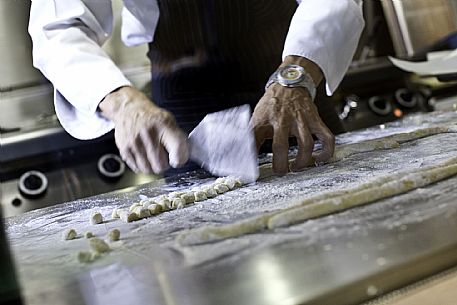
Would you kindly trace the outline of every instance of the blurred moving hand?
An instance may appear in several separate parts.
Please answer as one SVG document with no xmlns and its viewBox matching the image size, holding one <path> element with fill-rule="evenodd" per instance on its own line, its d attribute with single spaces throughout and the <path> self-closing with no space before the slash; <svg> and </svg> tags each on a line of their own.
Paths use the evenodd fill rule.
<svg viewBox="0 0 457 305">
<path fill-rule="evenodd" d="M 170 167 L 178 167 L 184 165 L 187 161 L 189 157 L 189 148 L 186 135 L 178 126 L 172 114 L 165 110 L 158 107 L 152 102 L 140 91 L 132 87 L 123 87 L 106 96 L 99 106 L 102 115 L 107 118 L 113 121 L 115 126 L 115 140 L 120 152 L 122 158 L 133 171 L 147 173 L 162 173 Z"/>
</svg>

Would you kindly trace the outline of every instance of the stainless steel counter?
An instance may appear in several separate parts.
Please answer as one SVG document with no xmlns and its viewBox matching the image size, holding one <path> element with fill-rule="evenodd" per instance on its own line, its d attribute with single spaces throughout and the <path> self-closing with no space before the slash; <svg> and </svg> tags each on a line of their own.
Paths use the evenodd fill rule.
<svg viewBox="0 0 457 305">
<path fill-rule="evenodd" d="M 214 179 L 202 172 L 194 172 L 169 181 L 162 180 L 134 188 L 50 207 L 7 219 L 8 233 L 27 304 L 357 304 L 457 264 L 457 177 L 392 198 L 285 228 L 261 232 L 210 244 L 185 247 L 176 242 L 176 237 L 184 230 L 204 225 L 229 223 L 285 206 L 291 197 L 305 197 L 328 190 L 355 185 L 371 178 L 436 163 L 457 154 L 457 133 L 437 135 L 405 143 L 398 148 L 358 154 L 339 162 L 280 177 L 270 176 L 211 200 L 129 224 L 108 220 L 103 225 L 92 226 L 88 221 L 91 210 L 99 210 L 107 218 L 114 206 L 127 206 L 138 199 L 140 194 L 152 196 L 209 182 Z M 457 122 L 457 112 L 416 115 L 386 126 L 338 136 L 338 143 L 352 143 L 448 122 Z M 119 228 L 122 233 L 121 241 L 112 245 L 113 250 L 92 264 L 80 265 L 76 259 L 76 251 L 89 249 L 87 240 L 61 241 L 61 232 L 71 226 L 81 234 L 89 229 L 102 238 L 110 228 Z"/>
</svg>

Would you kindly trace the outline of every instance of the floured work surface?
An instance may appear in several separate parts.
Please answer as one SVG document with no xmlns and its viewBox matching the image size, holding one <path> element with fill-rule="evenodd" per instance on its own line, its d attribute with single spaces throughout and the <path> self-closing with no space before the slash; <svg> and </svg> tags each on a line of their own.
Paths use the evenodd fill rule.
<svg viewBox="0 0 457 305">
<path fill-rule="evenodd" d="M 158 182 L 115 194 L 107 194 L 39 210 L 8 219 L 7 230 L 26 299 L 29 304 L 71 304 L 98 303 L 123 304 L 129 299 L 136 304 L 169 304 L 171 297 L 178 304 L 347 304 L 360 302 L 457 263 L 457 176 L 425 187 L 359 207 L 294 225 L 195 246 L 183 246 L 175 240 L 186 230 L 209 225 L 219 226 L 234 223 L 293 205 L 294 199 L 301 200 L 326 192 L 354 187 L 376 178 L 434 165 L 457 156 L 457 133 L 442 133 L 402 143 L 399 147 L 354 154 L 340 161 L 281 177 L 265 176 L 255 184 L 247 185 L 212 199 L 125 225 L 120 220 L 109 220 L 97 225 L 90 225 L 88 220 L 92 211 L 97 210 L 108 220 L 113 207 L 127 207 L 139 200 L 140 194 L 150 197 L 211 182 L 215 179 L 196 173 L 183 177 L 176 183 Z M 387 126 L 342 135 L 336 140 L 340 144 L 350 144 L 431 127 L 457 124 L 457 112 L 415 115 Z M 89 230 L 102 239 L 113 227 L 121 230 L 121 240 L 113 243 L 110 252 L 91 264 L 80 264 L 76 258 L 77 251 L 88 249 L 88 241 L 80 236 Z M 67 228 L 75 228 L 80 238 L 64 242 L 60 235 Z"/>
</svg>

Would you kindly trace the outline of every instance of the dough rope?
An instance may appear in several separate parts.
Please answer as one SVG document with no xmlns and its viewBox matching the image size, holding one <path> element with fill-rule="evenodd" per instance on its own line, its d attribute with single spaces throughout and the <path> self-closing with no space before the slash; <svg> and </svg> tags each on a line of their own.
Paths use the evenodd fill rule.
<svg viewBox="0 0 457 305">
<path fill-rule="evenodd" d="M 450 125 L 444 125 L 419 129 L 411 132 L 394 134 L 384 137 L 364 141 L 357 143 L 343 144 L 336 147 L 334 155 L 328 162 L 329 163 L 337 162 L 356 154 L 370 152 L 378 150 L 386 150 L 400 147 L 401 144 L 439 134 L 448 133 L 457 133 L 457 123 L 453 123 Z M 260 166 L 261 177 L 266 177 L 272 175 L 272 164 L 268 163 Z M 295 158 L 289 159 L 289 166 L 295 159 Z M 315 154 L 313 154 L 313 160 L 315 160 Z M 311 163 L 315 165 L 315 162 Z"/>
<path fill-rule="evenodd" d="M 268 221 L 268 229 L 274 229 L 278 227 L 288 226 L 314 218 L 323 216 L 370 203 L 386 198 L 405 193 L 418 188 L 423 187 L 442 180 L 457 174 L 457 164 L 442 167 L 432 168 L 414 173 L 406 174 L 398 180 L 393 180 L 380 185 L 342 196 L 320 201 L 307 205 L 298 207 L 278 214 L 271 217 Z"/>
<path fill-rule="evenodd" d="M 178 235 L 177 240 L 182 246 L 188 246 L 208 243 L 274 228 L 291 225 L 308 220 L 374 202 L 386 198 L 405 193 L 415 189 L 426 186 L 453 176 L 457 174 L 457 157 L 453 157 L 439 164 L 416 169 L 410 169 L 394 175 L 387 175 L 373 179 L 373 180 L 351 188 L 323 193 L 295 203 L 292 207 L 267 213 L 227 225 L 219 226 L 206 226 L 189 230 Z"/>
</svg>

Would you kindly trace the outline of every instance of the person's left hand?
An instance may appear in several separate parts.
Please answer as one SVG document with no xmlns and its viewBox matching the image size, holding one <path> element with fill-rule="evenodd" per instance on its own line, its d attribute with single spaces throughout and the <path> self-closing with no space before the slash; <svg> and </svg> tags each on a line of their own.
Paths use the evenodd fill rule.
<svg viewBox="0 0 457 305">
<path fill-rule="evenodd" d="M 288 154 L 289 144 L 288 140 L 290 136 L 296 137 L 298 144 L 298 154 L 291 166 L 291 171 L 299 171 L 310 165 L 314 162 L 324 162 L 331 158 L 333 154 L 335 145 L 335 137 L 321 119 L 318 113 L 317 109 L 308 92 L 305 88 L 290 88 L 284 87 L 279 84 L 272 84 L 266 91 L 254 110 L 251 120 L 251 125 L 255 134 L 257 149 L 259 149 L 266 139 L 273 139 L 273 169 L 276 174 L 285 174 L 289 171 Z M 314 144 L 313 134 L 322 142 L 322 150 L 313 161 L 312 155 Z"/>
</svg>

